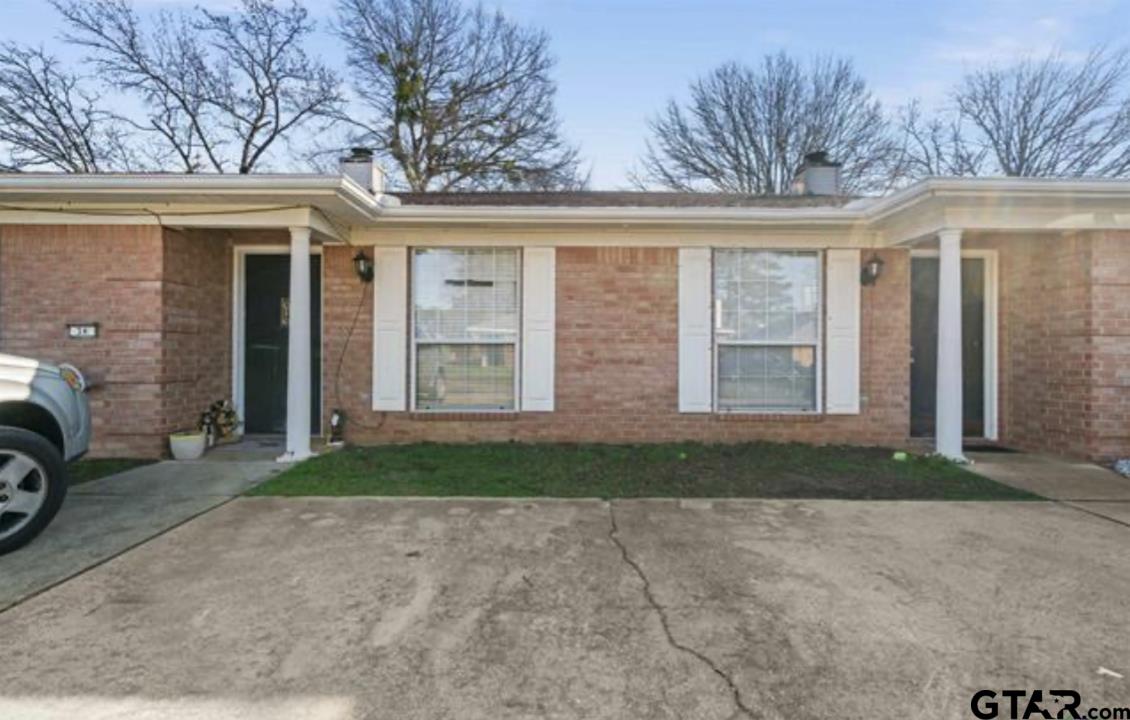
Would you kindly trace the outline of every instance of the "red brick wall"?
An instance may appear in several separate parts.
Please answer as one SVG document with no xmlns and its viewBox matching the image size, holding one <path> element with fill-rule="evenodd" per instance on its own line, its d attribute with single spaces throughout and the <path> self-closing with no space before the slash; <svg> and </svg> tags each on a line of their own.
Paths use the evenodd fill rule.
<svg viewBox="0 0 1130 720">
<path fill-rule="evenodd" d="M 232 257 L 231 240 L 222 234 L 192 233 L 166 231 L 164 238 L 164 274 L 163 295 L 164 341 L 162 347 L 165 417 L 166 428 L 187 429 L 195 426 L 202 411 L 213 402 L 231 396 L 231 329 Z"/>
<path fill-rule="evenodd" d="M 1000 282 L 1000 436 L 1004 443 L 1023 449 L 1102 460 L 1130 455 L 1130 233 L 1081 233 L 1077 234 L 1011 235 L 976 239 L 967 245 L 998 250 Z"/>
<path fill-rule="evenodd" d="M 436 418 L 408 413 L 374 413 L 369 409 L 371 385 L 372 289 L 366 291 L 340 376 L 334 372 L 362 291 L 350 265 L 351 248 L 330 247 L 325 249 L 325 407 L 344 407 L 349 418 L 348 437 L 357 442 L 516 440 L 638 442 L 686 439 L 723 442 L 761 438 L 826 443 L 905 444 L 908 432 L 909 345 L 909 265 L 906 251 L 884 251 L 886 265 L 881 283 L 863 290 L 863 412 L 860 416 L 794 417 L 723 417 L 677 413 L 677 250 L 673 248 L 608 248 L 562 247 L 557 252 L 556 412 L 467 419 Z"/>
<path fill-rule="evenodd" d="M 90 392 L 94 434 L 91 451 L 94 456 L 155 456 L 165 452 L 167 432 L 191 423 L 210 399 L 227 394 L 230 383 L 230 244 L 216 237 L 182 235 L 150 226 L 5 226 L 0 229 L 0 350 L 53 362 L 71 362 L 84 371 L 96 386 Z M 99 322 L 99 338 L 86 341 L 66 339 L 65 324 L 76 322 Z"/>
<path fill-rule="evenodd" d="M 361 442 L 516 440 L 635 442 L 686 438 L 708 441 L 767 439 L 900 445 L 907 443 L 909 366 L 909 265 L 906 251 L 884 251 L 885 272 L 878 285 L 862 290 L 863 414 L 811 418 L 680 415 L 677 411 L 677 251 L 673 248 L 559 248 L 556 412 L 455 419 L 370 411 L 372 319 L 372 288 L 362 288 L 353 274 L 350 247 L 325 249 L 324 393 L 326 409 L 341 406 L 349 412 L 349 438 Z M 164 451 L 167 431 L 192 424 L 208 402 L 230 393 L 230 297 L 232 242 L 285 242 L 285 235 L 165 232 L 150 226 L 8 226 L 0 228 L 0 351 L 77 364 L 101 385 L 90 394 L 94 415 L 96 455 L 155 455 Z M 1022 448 L 1102 459 L 1130 454 L 1130 233 L 1084 233 L 1073 235 L 972 237 L 967 244 L 1000 251 L 1000 420 L 1002 441 Z M 66 340 L 66 322 L 100 322 L 102 335 L 92 342 Z M 358 308 L 360 313 L 346 357 L 340 357 L 345 336 Z"/>
<path fill-rule="evenodd" d="M 35 226 L 8 226 L 0 229 L 0 347 L 6 352 L 54 362 L 69 361 L 82 369 L 98 387 L 90 392 L 96 453 L 110 455 L 155 454 L 161 446 L 153 430 L 163 427 L 161 338 L 162 324 L 162 269 L 161 230 L 155 227 Z M 67 340 L 65 326 L 66 322 L 100 322 L 100 337 L 87 341 Z"/>
<path fill-rule="evenodd" d="M 1003 390 L 1001 436 L 1005 443 L 1027 449 L 1041 449 L 1048 452 L 1077 455 L 1088 455 L 1089 419 L 1086 412 L 1088 385 L 1086 367 L 1089 360 L 1089 294 L 1087 286 L 1090 261 L 1090 244 L 1085 238 L 1043 237 L 1008 238 L 999 242 L 1002 351 L 1000 361 Z"/>
<path fill-rule="evenodd" d="M 1105 460 L 1130 456 L 1130 232 L 1091 233 L 1091 327 L 1090 402 L 1093 421 L 1089 456 Z"/>
</svg>

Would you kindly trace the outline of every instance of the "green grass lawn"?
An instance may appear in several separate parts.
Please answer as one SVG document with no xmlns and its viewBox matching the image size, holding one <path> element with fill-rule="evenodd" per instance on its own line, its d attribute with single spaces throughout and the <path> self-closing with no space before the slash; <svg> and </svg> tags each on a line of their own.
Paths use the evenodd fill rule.
<svg viewBox="0 0 1130 720">
<path fill-rule="evenodd" d="M 145 465 L 152 464 L 156 460 L 129 458 L 96 458 L 92 459 L 83 459 L 68 465 L 69 485 L 77 485 Z"/>
<path fill-rule="evenodd" d="M 816 447 L 799 444 L 752 443 L 729 445 L 686 443 L 639 445 L 494 443 L 457 445 L 427 443 L 395 446 L 351 447 L 301 463 L 249 492 L 253 495 L 296 496 L 457 496 L 513 497 L 709 497 L 991 500 L 1031 500 L 1039 496 L 999 484 L 939 459 L 914 456 L 903 462 L 892 459 L 892 450 L 854 447 Z"/>
</svg>

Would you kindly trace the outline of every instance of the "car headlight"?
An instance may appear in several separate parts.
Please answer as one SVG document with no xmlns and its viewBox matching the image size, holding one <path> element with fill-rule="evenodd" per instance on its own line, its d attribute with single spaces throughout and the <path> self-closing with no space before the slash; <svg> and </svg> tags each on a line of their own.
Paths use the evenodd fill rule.
<svg viewBox="0 0 1130 720">
<path fill-rule="evenodd" d="M 76 392 L 83 392 L 86 388 L 86 383 L 84 378 L 80 371 L 72 365 L 62 363 L 59 367 L 61 378 Z"/>
</svg>

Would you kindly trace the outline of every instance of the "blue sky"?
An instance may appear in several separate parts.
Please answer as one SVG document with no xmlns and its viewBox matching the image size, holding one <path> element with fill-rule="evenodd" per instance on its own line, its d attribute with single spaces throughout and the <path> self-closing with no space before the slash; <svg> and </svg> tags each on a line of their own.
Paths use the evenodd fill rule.
<svg viewBox="0 0 1130 720">
<path fill-rule="evenodd" d="M 783 49 L 802 58 L 824 53 L 850 56 L 882 102 L 894 107 L 918 96 L 929 106 L 945 102 L 946 90 L 973 63 L 1012 61 L 1027 54 L 1057 49 L 1071 57 L 1097 44 L 1120 45 L 1130 22 L 1130 0 L 984 0 L 843 2 L 804 0 L 786 2 L 715 0 L 487 0 L 515 19 L 548 30 L 557 59 L 558 106 L 567 136 L 580 146 L 596 189 L 624 188 L 627 175 L 643 150 L 647 120 L 671 98 L 683 98 L 689 80 L 728 60 L 756 62 L 763 54 Z M 56 46 L 60 25 L 46 0 L 1 0 L 0 5 L 0 36 L 22 42 Z M 344 57 L 335 39 L 322 32 L 313 47 L 329 64 L 340 66 Z M 324 28 L 335 7 L 334 0 L 305 0 Z M 179 0 L 135 0 L 140 8 L 192 6 Z M 202 0 L 207 6 L 224 7 L 231 0 Z"/>
</svg>

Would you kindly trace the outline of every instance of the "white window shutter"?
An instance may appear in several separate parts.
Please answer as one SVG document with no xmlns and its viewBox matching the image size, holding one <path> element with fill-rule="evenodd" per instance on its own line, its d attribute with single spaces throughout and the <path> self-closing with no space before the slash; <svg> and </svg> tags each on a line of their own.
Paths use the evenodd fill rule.
<svg viewBox="0 0 1130 720">
<path fill-rule="evenodd" d="M 532 247 L 524 249 L 522 267 L 522 351 L 521 374 L 521 411 L 550 412 L 554 410 L 555 366 L 555 291 L 556 287 L 555 268 L 555 247 Z"/>
<path fill-rule="evenodd" d="M 830 414 L 858 414 L 860 410 L 860 327 L 861 301 L 860 274 L 860 250 L 833 249 L 826 252 L 827 289 L 826 294 L 826 412 Z"/>
<path fill-rule="evenodd" d="M 402 411 L 406 409 L 408 316 L 408 249 L 404 247 L 378 247 L 374 249 L 375 271 L 373 357 L 373 409 L 380 411 Z"/>
<path fill-rule="evenodd" d="M 712 301 L 711 250 L 707 248 L 679 248 L 678 264 L 678 393 L 679 413 L 707 413 L 712 411 L 712 344 L 711 305 Z"/>
</svg>

